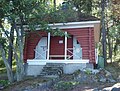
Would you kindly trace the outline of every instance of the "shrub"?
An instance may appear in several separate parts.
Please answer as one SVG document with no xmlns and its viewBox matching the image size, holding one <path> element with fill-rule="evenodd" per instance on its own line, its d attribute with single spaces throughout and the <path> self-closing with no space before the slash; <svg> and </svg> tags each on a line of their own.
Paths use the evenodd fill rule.
<svg viewBox="0 0 120 91">
<path fill-rule="evenodd" d="M 75 86 L 79 84 L 79 82 L 75 82 L 71 81 L 69 82 L 61 81 L 57 83 L 57 85 L 56 83 L 54 87 L 56 91 L 68 91 L 74 87 Z"/>
<path fill-rule="evenodd" d="M 8 80 L 0 80 L 0 84 L 1 84 L 5 87 L 9 85 L 10 84 Z"/>
</svg>

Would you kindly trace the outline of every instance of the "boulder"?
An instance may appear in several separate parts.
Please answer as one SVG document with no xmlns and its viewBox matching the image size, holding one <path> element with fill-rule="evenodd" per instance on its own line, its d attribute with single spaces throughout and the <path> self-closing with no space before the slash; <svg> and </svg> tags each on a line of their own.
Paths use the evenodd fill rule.
<svg viewBox="0 0 120 91">
<path fill-rule="evenodd" d="M 120 83 L 116 83 L 116 84 L 110 87 L 107 87 L 102 90 L 104 91 L 120 91 Z"/>
<path fill-rule="evenodd" d="M 0 84 L 0 90 L 4 89 L 4 85 L 2 84 Z"/>
<path fill-rule="evenodd" d="M 106 78 L 100 78 L 99 81 L 105 83 L 107 81 Z"/>
</svg>

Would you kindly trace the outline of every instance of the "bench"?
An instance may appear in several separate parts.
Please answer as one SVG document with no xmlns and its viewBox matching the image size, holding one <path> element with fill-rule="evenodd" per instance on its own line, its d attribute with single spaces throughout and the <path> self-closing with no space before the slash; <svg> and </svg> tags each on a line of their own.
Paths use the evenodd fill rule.
<svg viewBox="0 0 120 91">
<path fill-rule="evenodd" d="M 51 55 L 48 57 L 53 58 L 62 58 L 66 56 L 64 55 Z M 67 55 L 68 59 L 70 56 L 71 55 Z"/>
</svg>

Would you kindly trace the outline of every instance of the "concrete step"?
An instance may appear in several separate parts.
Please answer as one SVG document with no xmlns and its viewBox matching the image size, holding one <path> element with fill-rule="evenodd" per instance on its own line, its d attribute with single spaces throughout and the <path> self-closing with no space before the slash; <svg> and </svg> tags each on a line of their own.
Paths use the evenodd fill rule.
<svg viewBox="0 0 120 91">
<path fill-rule="evenodd" d="M 43 71 L 48 70 L 63 70 L 63 68 L 51 67 L 45 67 L 44 66 Z"/>
<path fill-rule="evenodd" d="M 62 63 L 48 63 L 44 66 L 49 67 L 63 67 L 65 65 Z"/>
<path fill-rule="evenodd" d="M 61 75 L 63 72 L 63 64 L 59 64 L 51 63 L 47 63 L 43 68 L 42 73 L 41 71 L 41 75 L 45 75 L 43 76 L 48 75 Z"/>
<path fill-rule="evenodd" d="M 58 75 L 44 75 L 44 77 L 54 78 L 58 78 L 60 76 Z"/>
</svg>

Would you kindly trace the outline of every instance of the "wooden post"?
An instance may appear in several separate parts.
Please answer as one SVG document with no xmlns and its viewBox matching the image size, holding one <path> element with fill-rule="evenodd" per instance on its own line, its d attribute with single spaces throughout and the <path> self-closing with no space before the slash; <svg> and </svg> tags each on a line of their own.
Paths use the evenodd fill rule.
<svg viewBox="0 0 120 91">
<path fill-rule="evenodd" d="M 50 31 L 48 34 L 48 39 L 47 52 L 47 60 L 49 60 L 50 47 Z"/>
<path fill-rule="evenodd" d="M 65 60 L 67 60 L 67 32 L 65 32 Z"/>
</svg>

